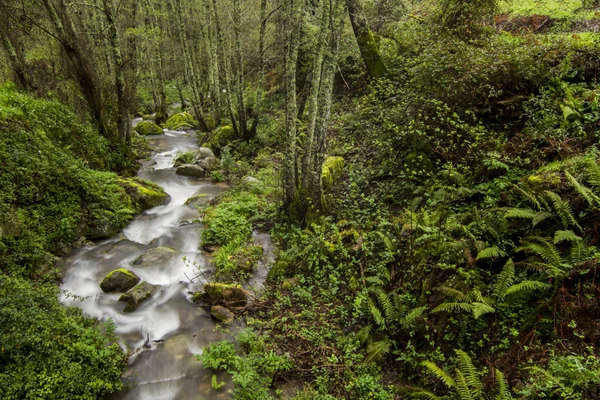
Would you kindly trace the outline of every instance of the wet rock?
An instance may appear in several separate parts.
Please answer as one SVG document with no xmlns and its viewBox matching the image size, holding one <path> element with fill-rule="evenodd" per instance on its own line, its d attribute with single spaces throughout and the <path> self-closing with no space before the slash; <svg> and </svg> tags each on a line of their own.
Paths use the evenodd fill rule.
<svg viewBox="0 0 600 400">
<path fill-rule="evenodd" d="M 236 284 L 214 283 L 207 283 L 204 287 L 204 291 L 210 298 L 212 305 L 226 305 L 232 307 L 242 307 L 246 305 L 247 301 L 247 295 L 241 285 Z"/>
<path fill-rule="evenodd" d="M 206 177 L 206 173 L 205 169 L 198 165 L 188 164 L 184 164 L 176 169 L 176 174 L 184 176 L 198 177 L 203 178 L 201 177 Z"/>
<path fill-rule="evenodd" d="M 282 283 L 282 289 L 287 290 L 289 290 L 293 288 L 294 287 L 298 286 L 300 282 L 298 277 L 292 277 L 294 278 L 289 278 L 284 280 Z"/>
<path fill-rule="evenodd" d="M 104 239 L 109 238 L 117 234 L 122 229 L 118 221 L 107 214 L 92 222 L 88 228 L 87 234 L 86 236 L 90 239 Z"/>
<path fill-rule="evenodd" d="M 196 161 L 201 160 L 207 158 L 215 158 L 215 156 L 211 149 L 206 147 L 200 147 L 194 151 L 194 158 Z"/>
<path fill-rule="evenodd" d="M 138 309 L 141 304 L 148 299 L 156 292 L 160 285 L 154 285 L 147 282 L 143 282 L 136 286 L 128 292 L 122 295 L 119 299 L 119 301 L 127 302 L 123 312 L 132 312 Z"/>
<path fill-rule="evenodd" d="M 167 263 L 172 260 L 175 256 L 179 254 L 178 251 L 168 247 L 157 247 L 148 250 L 142 255 L 134 261 L 134 265 L 135 265 L 141 268 L 148 267 L 156 265 L 163 265 Z"/>
<path fill-rule="evenodd" d="M 139 205 L 143 211 L 144 210 L 159 206 L 168 204 L 170 202 L 171 198 L 161 187 L 149 181 L 144 180 L 140 178 L 119 178 L 119 183 L 124 187 L 127 192 Z"/>
<path fill-rule="evenodd" d="M 100 284 L 100 288 L 107 293 L 122 293 L 126 292 L 130 289 L 137 285 L 141 278 L 131 271 L 124 268 L 120 268 L 112 271 L 106 276 Z"/>
<path fill-rule="evenodd" d="M 214 198 L 214 197 L 206 195 L 207 194 L 201 194 L 188 198 L 190 199 L 186 200 L 185 205 L 190 206 L 194 206 L 203 207 L 208 205 Z"/>
<path fill-rule="evenodd" d="M 135 127 L 135 131 L 139 134 L 144 136 L 151 135 L 159 135 L 163 134 L 163 129 L 161 128 L 157 125 L 150 121 L 143 121 L 138 123 Z"/>
<path fill-rule="evenodd" d="M 208 171 L 212 171 L 217 169 L 221 166 L 220 165 L 219 161 L 214 157 L 209 157 L 196 161 L 196 164 Z"/>
<path fill-rule="evenodd" d="M 244 183 L 253 185 L 254 184 L 259 184 L 262 182 L 256 178 L 250 176 L 246 176 L 241 179 L 241 181 Z"/>
<path fill-rule="evenodd" d="M 225 307 L 218 305 L 214 306 L 212 306 L 211 311 L 211 316 L 216 320 L 225 324 L 228 324 L 234 321 L 235 316 L 230 310 Z"/>
</svg>

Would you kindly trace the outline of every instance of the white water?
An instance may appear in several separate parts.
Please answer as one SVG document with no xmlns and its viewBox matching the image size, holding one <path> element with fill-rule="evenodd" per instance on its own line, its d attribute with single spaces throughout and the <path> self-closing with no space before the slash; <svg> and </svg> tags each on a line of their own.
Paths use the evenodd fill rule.
<svg viewBox="0 0 600 400">
<path fill-rule="evenodd" d="M 226 334 L 214 332 L 215 324 L 210 318 L 209 311 L 192 303 L 189 294 L 198 289 L 199 284 L 188 279 L 198 275 L 198 268 L 210 275 L 207 257 L 199 249 L 200 216 L 197 210 L 184 205 L 188 198 L 199 193 L 215 196 L 227 188 L 223 185 L 215 184 L 203 180 L 176 175 L 172 165 L 177 154 L 196 148 L 196 140 L 183 132 L 166 131 L 164 135 L 149 138 L 150 144 L 158 152 L 137 175 L 161 185 L 172 198 L 168 205 L 153 208 L 136 217 L 120 235 L 75 251 L 66 259 L 62 289 L 73 296 L 63 296 L 63 302 L 80 308 L 88 314 L 103 320 L 113 319 L 123 347 L 131 349 L 130 366 L 124 377 L 131 388 L 110 398 L 131 400 L 212 399 L 231 398 L 227 387 L 216 392 L 210 388 L 212 373 L 204 370 L 194 356 L 211 342 L 227 338 Z M 160 285 L 160 289 L 135 312 L 123 313 L 125 303 L 117 301 L 121 294 L 104 294 L 98 285 L 107 273 L 119 267 L 130 269 L 147 282 Z M 158 246 L 170 247 L 178 251 L 177 255 L 163 262 L 147 266 L 134 265 L 134 261 L 149 249 Z M 254 234 L 255 243 L 265 246 L 267 257 L 272 257 L 268 235 Z M 254 281 L 259 281 L 266 268 L 262 267 Z M 147 336 L 150 340 L 149 346 L 144 346 Z"/>
</svg>

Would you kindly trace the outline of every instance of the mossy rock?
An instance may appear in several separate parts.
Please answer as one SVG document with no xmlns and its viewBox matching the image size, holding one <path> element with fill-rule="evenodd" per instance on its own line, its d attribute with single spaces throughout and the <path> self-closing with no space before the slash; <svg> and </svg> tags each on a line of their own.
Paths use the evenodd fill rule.
<svg viewBox="0 0 600 400">
<path fill-rule="evenodd" d="M 235 264 L 237 270 L 245 272 L 251 272 L 254 268 L 263 255 L 264 249 L 260 246 L 243 246 L 234 251 L 231 257 L 231 261 Z"/>
<path fill-rule="evenodd" d="M 120 268 L 110 272 L 103 280 L 100 284 L 100 288 L 106 293 L 122 293 L 126 292 L 137 285 L 141 278 L 131 271 L 124 268 Z"/>
<path fill-rule="evenodd" d="M 120 297 L 118 301 L 122 301 L 127 302 L 123 312 L 131 312 L 137 310 L 141 304 L 151 297 L 156 291 L 159 287 L 159 285 L 154 285 L 147 282 L 142 282 L 131 290 Z"/>
<path fill-rule="evenodd" d="M 247 302 L 247 296 L 242 286 L 237 284 L 215 283 L 207 283 L 204 287 L 205 293 L 209 295 L 212 305 L 224 305 L 232 307 L 244 307 Z"/>
<path fill-rule="evenodd" d="M 207 194 L 198 194 L 200 195 L 193 196 L 186 200 L 185 205 L 193 207 L 193 206 L 200 207 L 204 207 L 208 206 L 210 202 L 214 199 L 214 197 L 206 195 Z"/>
<path fill-rule="evenodd" d="M 195 160 L 194 153 L 190 151 L 190 152 L 179 153 L 174 162 L 173 167 L 178 167 L 187 164 L 194 164 Z"/>
<path fill-rule="evenodd" d="M 163 131 L 161 127 L 150 121 L 143 121 L 136 125 L 135 130 L 138 134 L 145 136 L 152 135 L 159 135 L 163 134 Z"/>
<path fill-rule="evenodd" d="M 164 124 L 164 128 L 171 130 L 184 130 L 191 129 L 198 126 L 198 123 L 189 112 L 183 112 L 172 115 Z"/>
<path fill-rule="evenodd" d="M 283 281 L 281 286 L 283 290 L 290 290 L 295 287 L 299 285 L 300 281 L 298 277 L 291 277 L 293 278 L 288 278 Z"/>
<path fill-rule="evenodd" d="M 149 209 L 155 207 L 168 204 L 171 198 L 161 187 L 149 181 L 144 180 L 140 178 L 120 178 L 119 182 L 138 205 L 143 210 Z"/>
<path fill-rule="evenodd" d="M 235 317 L 235 316 L 232 311 L 231 312 L 228 308 L 218 305 L 214 306 L 212 306 L 211 311 L 211 316 L 217 321 L 225 324 L 229 324 L 233 322 Z"/>
<path fill-rule="evenodd" d="M 219 155 L 222 149 L 226 146 L 231 142 L 237 139 L 235 132 L 232 125 L 226 125 L 220 127 L 215 130 L 208 141 L 204 145 L 210 148 L 215 154 Z"/>
<path fill-rule="evenodd" d="M 206 177 L 207 174 L 205 169 L 200 166 L 193 164 L 185 164 L 177 168 L 176 173 L 178 175 L 194 177 L 201 178 Z"/>
<path fill-rule="evenodd" d="M 177 250 L 167 247 L 157 247 L 148 250 L 142 255 L 134 261 L 134 265 L 141 268 L 157 265 L 164 265 L 169 262 L 179 254 Z"/>
</svg>

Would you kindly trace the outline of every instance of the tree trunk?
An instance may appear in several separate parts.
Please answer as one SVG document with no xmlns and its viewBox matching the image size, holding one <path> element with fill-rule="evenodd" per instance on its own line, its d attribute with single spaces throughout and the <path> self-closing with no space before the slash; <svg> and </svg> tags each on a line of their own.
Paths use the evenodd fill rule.
<svg viewBox="0 0 600 400">
<path fill-rule="evenodd" d="M 261 0 L 260 13 L 260 21 L 259 46 L 258 53 L 259 57 L 258 64 L 259 64 L 258 68 L 259 80 L 256 95 L 255 106 L 253 120 L 250 130 L 252 137 L 256 136 L 259 121 L 262 108 L 262 104 L 265 81 L 265 42 L 267 22 L 268 18 L 267 13 L 267 0 Z"/>
<path fill-rule="evenodd" d="M 203 28 L 203 35 L 207 57 L 208 65 L 207 72 L 209 81 L 210 93 L 211 99 L 213 103 L 214 111 L 215 125 L 219 126 L 221 117 L 221 98 L 218 55 L 216 47 L 213 41 L 213 21 L 210 0 L 204 0 L 205 20 L 205 24 Z"/>
<path fill-rule="evenodd" d="M 118 111 L 117 126 L 120 138 L 126 143 L 130 143 L 130 134 L 131 128 L 130 119 L 127 101 L 125 81 L 123 70 L 123 64 L 121 52 L 120 38 L 116 24 L 112 0 L 103 0 L 103 8 L 108 26 L 108 38 L 110 43 L 112 58 L 114 65 L 114 83 L 116 91 Z"/>
<path fill-rule="evenodd" d="M 246 108 L 244 90 L 244 77 L 243 60 L 241 42 L 241 16 L 242 12 L 241 7 L 240 0 L 233 0 L 233 24 L 235 43 L 236 80 L 236 91 L 239 129 L 242 139 L 247 141 L 251 139 L 248 129 L 247 123 Z"/>
<path fill-rule="evenodd" d="M 345 0 L 348 10 L 354 34 L 369 76 L 373 78 L 382 78 L 386 73 L 386 68 L 379 51 L 379 47 L 365 17 L 359 0 Z"/>
<path fill-rule="evenodd" d="M 105 120 L 103 101 L 98 77 L 91 61 L 88 57 L 89 52 L 84 48 L 86 47 L 81 38 L 75 30 L 72 20 L 68 14 L 64 0 L 57 0 L 56 5 L 52 4 L 50 0 L 42 0 L 43 4 L 47 11 L 56 34 L 61 46 L 72 65 L 72 72 L 79 87 L 88 105 L 93 120 L 101 135 L 111 138 Z"/>
<path fill-rule="evenodd" d="M 6 53 L 11 65 L 13 71 L 15 82 L 19 88 L 26 90 L 31 89 L 31 84 L 27 78 L 24 58 L 21 52 L 17 50 L 10 38 L 8 28 L 7 26 L 2 26 L 8 21 L 2 21 L 0 27 L 0 38 L 2 41 L 2 45 Z"/>
<path fill-rule="evenodd" d="M 194 63 L 193 63 L 187 40 L 184 31 L 183 14 L 181 4 L 181 0 L 174 0 L 175 4 L 175 12 L 178 20 L 179 36 L 184 55 L 185 71 L 186 76 L 192 89 L 192 105 L 197 118 L 200 123 L 201 127 L 204 131 L 208 131 L 209 129 L 204 117 L 204 112 L 202 108 L 202 98 L 200 89 L 198 83 Z"/>
</svg>

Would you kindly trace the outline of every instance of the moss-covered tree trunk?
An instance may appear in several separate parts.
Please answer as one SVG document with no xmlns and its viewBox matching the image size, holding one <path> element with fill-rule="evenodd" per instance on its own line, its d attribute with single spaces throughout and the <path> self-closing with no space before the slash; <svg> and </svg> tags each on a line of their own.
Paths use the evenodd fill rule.
<svg viewBox="0 0 600 400">
<path fill-rule="evenodd" d="M 13 43 L 9 35 L 9 28 L 6 20 L 0 22 L 0 39 L 2 42 L 2 46 L 10 63 L 11 69 L 12 69 L 15 81 L 19 88 L 27 90 L 31 88 L 31 85 L 27 77 L 25 62 L 23 55 Z"/>
<path fill-rule="evenodd" d="M 57 0 L 53 2 L 50 0 L 42 0 L 42 3 L 47 12 L 56 37 L 65 53 L 72 66 L 71 70 L 79 87 L 81 92 L 87 103 L 93 120 L 97 128 L 102 135 L 113 140 L 108 130 L 108 125 L 105 120 L 105 113 L 103 100 L 98 76 L 90 56 L 91 52 L 86 47 L 85 41 L 80 36 L 75 29 L 73 22 L 67 10 L 64 0 Z"/>
<path fill-rule="evenodd" d="M 165 122 L 168 116 L 166 93 L 166 86 L 164 68 L 164 58 L 162 48 L 164 41 L 164 32 L 158 20 L 158 14 L 151 1 L 147 1 L 145 9 L 146 15 L 146 20 L 150 21 L 152 31 L 151 36 L 151 44 L 152 54 L 157 60 L 151 64 L 156 68 L 156 79 L 154 76 L 154 72 L 150 71 L 152 82 L 154 100 L 156 113 L 155 118 L 155 123 L 159 125 Z"/>
<path fill-rule="evenodd" d="M 246 105 L 244 91 L 244 74 L 242 50 L 241 39 L 241 26 L 242 12 L 240 0 L 233 0 L 233 26 L 235 45 L 235 74 L 236 78 L 235 87 L 237 102 L 237 110 L 239 129 L 242 139 L 247 140 L 253 139 L 252 138 L 248 129 L 246 110 Z"/>
<path fill-rule="evenodd" d="M 368 73 L 371 78 L 380 78 L 384 76 L 386 72 L 386 68 L 379 51 L 379 47 L 365 17 L 359 0 L 345 0 L 354 34 Z"/>
<path fill-rule="evenodd" d="M 108 36 L 114 68 L 114 74 L 113 78 L 116 91 L 118 112 L 117 123 L 117 128 L 121 139 L 128 143 L 130 142 L 130 136 L 131 128 L 129 112 L 129 107 L 126 96 L 126 87 L 123 66 L 119 33 L 116 24 L 112 0 L 103 0 L 102 4 L 107 23 L 108 31 Z"/>
<path fill-rule="evenodd" d="M 267 0 L 261 0 L 260 13 L 260 21 L 261 21 L 259 34 L 258 63 L 258 86 L 256 91 L 255 106 L 252 124 L 250 129 L 252 137 L 256 135 L 261 112 L 262 110 L 262 105 L 265 83 L 265 51 L 266 31 L 268 19 L 267 10 Z"/>
<path fill-rule="evenodd" d="M 208 131 L 209 129 L 204 117 L 204 112 L 202 106 L 201 90 L 200 89 L 195 64 L 192 59 L 188 42 L 185 36 L 185 26 L 183 20 L 183 13 L 181 5 L 181 0 L 174 0 L 174 8 L 178 25 L 178 34 L 183 51 L 185 75 L 192 90 L 192 105 L 197 118 L 200 123 L 201 130 Z"/>
<path fill-rule="evenodd" d="M 221 100 L 219 63 L 218 58 L 216 44 L 214 43 L 212 10 L 210 0 L 204 0 L 205 23 L 202 30 L 205 50 L 207 59 L 207 72 L 209 84 L 209 90 L 214 109 L 213 112 L 216 127 L 220 124 L 221 114 Z"/>
</svg>

